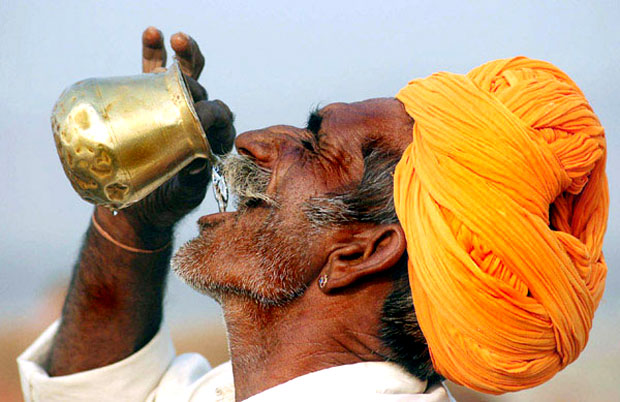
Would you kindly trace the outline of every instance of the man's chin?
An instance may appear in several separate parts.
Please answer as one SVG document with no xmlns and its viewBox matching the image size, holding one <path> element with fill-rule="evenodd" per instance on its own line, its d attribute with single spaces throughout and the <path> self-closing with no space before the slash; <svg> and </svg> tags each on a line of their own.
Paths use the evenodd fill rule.
<svg viewBox="0 0 620 402">
<path fill-rule="evenodd" d="M 212 298 L 222 305 L 230 300 L 243 301 L 249 301 L 267 307 L 282 306 L 299 297 L 305 292 L 306 286 L 302 284 L 284 286 L 269 275 L 265 277 L 258 272 L 262 267 L 252 272 L 246 271 L 249 266 L 257 265 L 250 262 L 240 265 L 233 265 L 229 259 L 224 263 L 219 253 L 223 245 L 207 236 L 200 236 L 182 246 L 172 259 L 171 264 L 174 273 L 185 283 L 195 290 Z"/>
<path fill-rule="evenodd" d="M 221 269 L 213 273 L 216 268 L 208 264 L 201 264 L 192 257 L 194 246 L 191 242 L 181 247 L 171 262 L 174 273 L 185 283 L 198 292 L 212 298 L 222 306 L 230 300 L 252 302 L 267 307 L 283 306 L 302 295 L 306 289 L 306 285 L 300 285 L 294 288 L 284 288 L 274 284 L 260 281 L 256 282 L 253 277 L 229 279 Z M 256 289 L 249 288 L 253 285 Z"/>
<path fill-rule="evenodd" d="M 210 272 L 214 272 L 221 265 L 216 262 L 218 254 L 221 254 L 222 248 L 222 242 L 227 242 L 229 247 L 233 247 L 230 240 L 225 237 L 227 231 L 230 235 L 231 228 L 221 228 L 228 222 L 239 213 L 235 212 L 224 212 L 211 214 L 200 217 L 197 222 L 199 233 L 197 237 L 182 245 L 173 257 L 171 261 L 171 267 L 175 274 L 184 282 L 194 289 L 201 293 L 209 295 L 217 300 L 217 294 L 213 291 L 216 287 L 208 280 L 211 275 Z"/>
<path fill-rule="evenodd" d="M 219 301 L 214 285 L 208 281 L 205 274 L 205 270 L 212 270 L 209 255 L 209 251 L 214 241 L 212 232 L 206 230 L 203 225 L 199 224 L 201 227 L 201 234 L 197 237 L 181 246 L 170 262 L 173 271 L 177 276 L 181 280 L 198 292 L 208 295 Z"/>
<path fill-rule="evenodd" d="M 302 295 L 306 288 L 302 273 L 307 272 L 309 261 L 305 258 L 307 241 L 297 241 L 289 235 L 293 232 L 290 228 L 283 226 L 280 218 L 267 208 L 259 208 L 243 212 L 208 215 L 199 219 L 200 235 L 182 246 L 171 260 L 172 268 L 178 277 L 198 292 L 208 295 L 222 304 L 229 298 L 249 300 L 267 306 L 281 306 Z"/>
</svg>

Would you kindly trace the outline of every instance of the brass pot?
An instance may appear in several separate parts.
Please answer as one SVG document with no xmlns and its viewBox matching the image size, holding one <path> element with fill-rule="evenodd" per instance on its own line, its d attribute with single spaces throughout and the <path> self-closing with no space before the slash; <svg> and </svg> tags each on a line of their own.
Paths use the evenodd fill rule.
<svg viewBox="0 0 620 402">
<path fill-rule="evenodd" d="M 175 64 L 164 73 L 135 75 L 126 77 L 96 78 L 81 81 L 64 90 L 54 107 L 51 119 L 56 147 L 64 170 L 76 192 L 86 201 L 114 209 L 122 209 L 143 198 L 165 182 L 196 158 L 208 158 L 214 167 L 218 161 L 212 153 L 194 107 L 179 66 Z"/>
</svg>

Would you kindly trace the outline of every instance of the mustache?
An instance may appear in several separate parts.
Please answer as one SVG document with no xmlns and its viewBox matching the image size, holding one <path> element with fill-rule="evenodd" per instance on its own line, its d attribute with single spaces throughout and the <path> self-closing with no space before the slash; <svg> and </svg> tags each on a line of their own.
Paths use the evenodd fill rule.
<svg viewBox="0 0 620 402">
<path fill-rule="evenodd" d="M 276 208 L 278 204 L 274 198 L 266 193 L 271 177 L 271 172 L 255 163 L 253 159 L 244 155 L 229 154 L 221 159 L 221 170 L 229 190 L 234 195 L 235 201 L 235 205 L 237 209 L 248 208 L 263 203 Z"/>
</svg>

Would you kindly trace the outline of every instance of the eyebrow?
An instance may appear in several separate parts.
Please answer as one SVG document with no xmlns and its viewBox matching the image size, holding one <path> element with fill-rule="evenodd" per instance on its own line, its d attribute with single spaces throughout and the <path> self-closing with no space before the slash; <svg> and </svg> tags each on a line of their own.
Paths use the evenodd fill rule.
<svg viewBox="0 0 620 402">
<path fill-rule="evenodd" d="M 320 130 L 323 118 L 319 113 L 319 109 L 318 107 L 311 111 L 311 112 L 308 118 L 306 129 L 313 133 L 317 138 Z"/>
</svg>

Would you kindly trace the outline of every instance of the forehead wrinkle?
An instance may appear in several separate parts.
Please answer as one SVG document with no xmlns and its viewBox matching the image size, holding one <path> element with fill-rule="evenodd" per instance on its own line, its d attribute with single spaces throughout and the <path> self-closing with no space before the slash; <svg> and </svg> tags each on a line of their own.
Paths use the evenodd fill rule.
<svg viewBox="0 0 620 402">
<path fill-rule="evenodd" d="M 320 162 L 322 172 L 319 174 L 325 178 L 325 182 L 330 184 L 325 188 L 329 191 L 342 190 L 354 186 L 361 178 L 363 170 L 363 162 L 361 148 L 354 139 L 355 146 L 350 141 L 346 141 L 347 137 L 343 135 L 330 137 L 329 145 L 322 147 Z"/>
<path fill-rule="evenodd" d="M 336 116 L 338 125 L 357 131 L 353 136 L 349 131 L 346 136 L 348 141 L 355 137 L 360 152 L 371 145 L 375 145 L 389 151 L 402 153 L 411 141 L 411 133 L 414 121 L 406 112 L 403 103 L 393 98 L 378 98 L 349 104 L 345 104 L 345 112 Z"/>
<path fill-rule="evenodd" d="M 321 153 L 329 166 L 325 167 L 326 171 L 337 177 L 341 187 L 348 187 L 361 181 L 364 168 L 364 151 L 371 147 L 381 148 L 393 152 L 402 153 L 411 141 L 412 119 L 406 112 L 402 103 L 394 98 L 380 98 L 352 103 L 336 103 L 325 106 L 319 112 L 322 118 L 321 132 L 322 136 Z"/>
<path fill-rule="evenodd" d="M 369 132 L 369 125 L 364 113 L 352 104 L 336 103 L 325 107 L 319 112 L 322 116 L 322 124 L 321 129 L 322 137 L 321 154 L 326 174 L 338 178 L 336 186 L 330 186 L 330 191 L 341 190 L 354 187 L 361 181 L 364 167 L 362 147 L 365 138 Z"/>
</svg>

